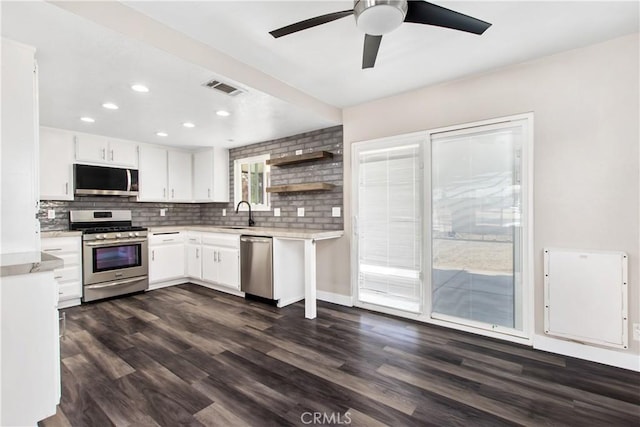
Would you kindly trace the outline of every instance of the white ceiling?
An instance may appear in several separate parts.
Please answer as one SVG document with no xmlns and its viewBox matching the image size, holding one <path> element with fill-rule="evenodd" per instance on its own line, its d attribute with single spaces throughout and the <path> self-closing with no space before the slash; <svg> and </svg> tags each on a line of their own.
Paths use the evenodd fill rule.
<svg viewBox="0 0 640 427">
<path fill-rule="evenodd" d="M 409 90 L 475 74 L 639 31 L 639 2 L 615 2 L 463 2 L 441 1 L 440 5 L 480 18 L 494 25 L 482 36 L 422 25 L 406 24 L 383 38 L 375 69 L 361 70 L 363 35 L 357 30 L 352 16 L 278 39 L 271 38 L 268 31 L 321 14 L 353 8 L 353 2 L 347 1 L 277 1 L 125 2 L 130 8 L 115 8 L 115 19 L 102 18 L 101 3 L 85 3 L 74 8 L 78 15 L 46 2 L 2 2 L 2 35 L 36 47 L 40 71 L 41 124 L 145 142 L 187 146 L 235 146 L 282 137 L 337 124 L 340 117 L 331 106 L 346 107 Z M 246 89 L 247 93 L 234 98 L 206 90 L 199 85 L 213 76 Z M 147 32 L 149 16 L 158 28 L 172 28 L 174 32 L 158 32 L 152 46 Z M 203 43 L 209 50 L 201 60 L 181 53 Z M 145 82 L 152 92 L 138 95 L 129 89 L 131 83 Z M 106 111 L 100 105 L 107 100 L 121 105 L 118 111 Z M 216 109 L 230 110 L 233 116 L 224 119 L 215 115 Z M 226 54 L 242 62 L 225 68 Z M 90 125 L 78 120 L 86 114 L 97 119 Z M 183 121 L 194 121 L 196 129 L 182 128 Z M 163 140 L 154 134 L 161 129 L 170 135 Z M 133 23 L 127 33 L 119 23 Z"/>
</svg>

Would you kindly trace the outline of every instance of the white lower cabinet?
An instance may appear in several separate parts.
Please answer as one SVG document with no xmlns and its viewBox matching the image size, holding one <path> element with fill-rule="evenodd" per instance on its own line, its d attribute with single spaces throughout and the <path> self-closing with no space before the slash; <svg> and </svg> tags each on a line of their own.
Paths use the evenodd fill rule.
<svg viewBox="0 0 640 427">
<path fill-rule="evenodd" d="M 149 278 L 150 288 L 154 288 L 153 284 L 164 282 L 171 280 L 184 278 L 185 274 L 185 254 L 184 233 L 180 232 L 174 232 L 170 233 L 152 233 L 149 237 Z"/>
<path fill-rule="evenodd" d="M 236 290 L 240 290 L 240 264 L 239 235 L 216 233 L 192 233 L 187 237 L 186 254 L 186 268 L 188 277 L 201 280 L 212 284 L 224 286 Z"/>
<path fill-rule="evenodd" d="M 42 239 L 42 251 L 48 253 L 62 259 L 64 262 L 63 268 L 53 270 L 54 276 L 58 284 L 58 304 L 59 308 L 66 308 L 80 304 L 82 295 L 82 259 L 81 236 L 74 236 L 72 237 L 55 237 Z"/>
</svg>

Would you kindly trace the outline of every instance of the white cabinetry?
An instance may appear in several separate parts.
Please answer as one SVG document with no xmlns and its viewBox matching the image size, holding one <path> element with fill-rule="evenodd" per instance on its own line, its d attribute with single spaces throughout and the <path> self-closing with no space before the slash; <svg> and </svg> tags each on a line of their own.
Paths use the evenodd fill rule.
<svg viewBox="0 0 640 427">
<path fill-rule="evenodd" d="M 77 133 L 75 137 L 76 149 L 75 157 L 77 161 L 82 162 L 94 163 L 113 166 L 137 167 L 136 144 L 132 142 L 113 139 L 98 135 Z"/>
<path fill-rule="evenodd" d="M 0 335 L 0 370 L 2 374 L 0 382 L 0 426 L 35 426 L 37 422 L 56 413 L 56 406 L 60 400 L 60 369 L 59 332 L 57 302 L 57 286 L 51 271 L 39 273 L 2 277 L 2 285 L 0 289 L 0 321 L 2 333 Z"/>
<path fill-rule="evenodd" d="M 81 236 L 74 236 L 72 237 L 62 237 L 46 238 L 42 239 L 42 251 L 49 253 L 63 260 L 64 264 L 62 268 L 57 269 L 53 271 L 54 277 L 58 284 L 58 308 L 66 308 L 80 304 L 82 295 L 82 261 Z"/>
<path fill-rule="evenodd" d="M 164 233 L 159 232 L 152 233 L 149 239 L 149 276 L 150 290 L 162 286 L 151 286 L 154 284 L 176 279 L 182 279 L 185 275 L 185 253 L 184 236 L 182 232 L 176 232 Z"/>
<path fill-rule="evenodd" d="M 185 246 L 186 264 L 186 275 L 191 278 L 202 279 L 202 256 L 201 237 L 199 233 L 188 233 Z"/>
<path fill-rule="evenodd" d="M 192 154 L 188 152 L 176 151 L 170 150 L 168 153 L 168 185 L 169 191 L 168 198 L 170 202 L 192 201 Z"/>
<path fill-rule="evenodd" d="M 73 200 L 74 196 L 73 179 L 74 145 L 74 134 L 69 131 L 44 127 L 40 127 L 40 140 L 39 144 L 40 158 L 40 200 Z"/>
<path fill-rule="evenodd" d="M 0 150 L 1 154 L 1 198 L 0 209 L 2 245 L 2 253 L 40 252 L 39 224 L 37 217 L 39 202 L 39 179 L 37 73 L 35 59 L 35 49 L 3 38 L 1 44 L 1 124 Z"/>
<path fill-rule="evenodd" d="M 194 200 L 204 202 L 229 202 L 229 154 L 227 149 L 219 148 L 211 148 L 193 154 L 193 196 Z"/>
<path fill-rule="evenodd" d="M 240 288 L 240 235 L 210 233 L 202 233 L 202 279 L 205 281 L 239 290 Z"/>
<path fill-rule="evenodd" d="M 139 148 L 139 190 L 138 201 L 165 201 L 167 196 L 167 150 L 162 148 L 144 145 Z"/>
</svg>

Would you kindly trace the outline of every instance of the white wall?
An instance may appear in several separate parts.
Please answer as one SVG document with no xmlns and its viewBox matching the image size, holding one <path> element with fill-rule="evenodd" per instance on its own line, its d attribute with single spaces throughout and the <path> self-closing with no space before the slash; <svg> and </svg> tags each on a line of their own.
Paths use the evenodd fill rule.
<svg viewBox="0 0 640 427">
<path fill-rule="evenodd" d="M 351 177 L 350 145 L 354 142 L 533 111 L 535 117 L 534 144 L 534 256 L 536 333 L 542 334 L 543 312 L 543 247 L 626 251 L 629 255 L 629 293 L 630 325 L 640 322 L 640 210 L 639 119 L 640 115 L 639 58 L 639 34 L 634 34 L 599 44 L 563 53 L 473 77 L 406 93 L 345 109 L 343 113 L 344 135 L 344 151 L 345 235 L 351 235 Z M 327 282 L 319 277 L 320 289 L 345 294 L 351 294 L 350 284 L 348 236 L 333 243 L 332 269 L 340 275 Z M 640 353 L 640 347 L 629 330 L 631 352 Z"/>
</svg>

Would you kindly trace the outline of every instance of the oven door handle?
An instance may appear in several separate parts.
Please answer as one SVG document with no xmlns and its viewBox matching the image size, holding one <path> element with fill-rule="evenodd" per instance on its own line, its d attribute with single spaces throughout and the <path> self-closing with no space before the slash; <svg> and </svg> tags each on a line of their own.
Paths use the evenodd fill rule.
<svg viewBox="0 0 640 427">
<path fill-rule="evenodd" d="M 127 284 L 140 281 L 148 278 L 145 276 L 137 276 L 137 277 L 110 282 L 91 285 L 85 285 L 85 288 L 92 289 L 98 289 L 118 286 Z"/>
<path fill-rule="evenodd" d="M 114 246 L 119 245 L 123 243 L 143 243 L 147 241 L 147 239 L 117 239 L 117 240 L 93 242 L 85 242 L 84 244 L 88 246 Z"/>
</svg>

